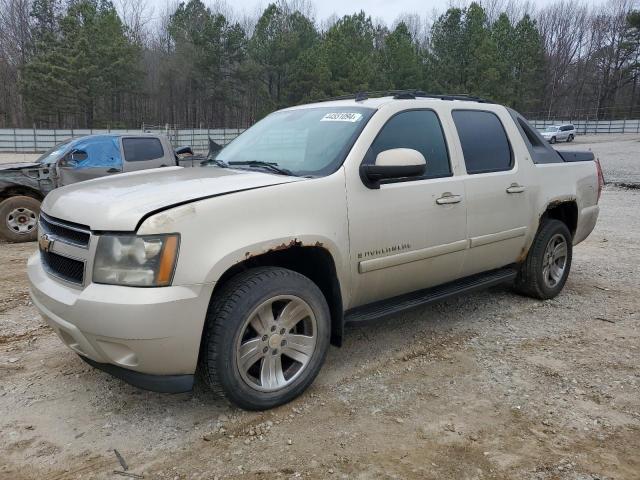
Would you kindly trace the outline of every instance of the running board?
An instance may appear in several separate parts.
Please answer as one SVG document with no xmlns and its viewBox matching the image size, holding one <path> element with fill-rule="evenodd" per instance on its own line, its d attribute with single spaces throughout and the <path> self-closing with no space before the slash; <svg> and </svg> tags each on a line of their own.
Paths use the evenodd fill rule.
<svg viewBox="0 0 640 480">
<path fill-rule="evenodd" d="M 417 307 L 436 302 L 458 295 L 513 281 L 517 275 L 517 269 L 510 267 L 500 269 L 475 275 L 434 287 L 376 302 L 352 309 L 345 313 L 345 323 L 368 321 L 384 317 Z"/>
</svg>

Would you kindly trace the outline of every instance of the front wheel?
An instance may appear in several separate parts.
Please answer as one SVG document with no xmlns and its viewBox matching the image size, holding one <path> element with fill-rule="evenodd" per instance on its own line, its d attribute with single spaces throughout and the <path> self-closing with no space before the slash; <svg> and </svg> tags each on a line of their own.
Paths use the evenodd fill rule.
<svg viewBox="0 0 640 480">
<path fill-rule="evenodd" d="M 213 390 L 220 392 L 239 407 L 251 410 L 267 409 L 289 402 L 306 390 L 316 377 L 324 361 L 329 346 L 330 330 L 330 315 L 328 306 L 322 292 L 310 279 L 293 271 L 281 268 L 267 267 L 249 270 L 235 277 L 213 298 L 208 312 L 200 357 L 200 365 L 206 381 Z"/>
<path fill-rule="evenodd" d="M 555 144 L 556 142 L 556 137 L 552 137 L 550 140 L 551 145 L 552 144 Z"/>
<path fill-rule="evenodd" d="M 515 285 L 516 291 L 525 295 L 540 299 L 549 299 L 558 295 L 563 288 L 570 271 L 572 256 L 572 237 L 566 225 L 558 220 L 545 220 L 540 227 L 525 261 L 521 266 Z"/>
<path fill-rule="evenodd" d="M 10 242 L 20 242 L 35 241 L 37 238 L 37 225 L 41 202 L 34 198 L 26 196 L 15 196 L 6 199 L 0 202 L 0 237 Z"/>
</svg>

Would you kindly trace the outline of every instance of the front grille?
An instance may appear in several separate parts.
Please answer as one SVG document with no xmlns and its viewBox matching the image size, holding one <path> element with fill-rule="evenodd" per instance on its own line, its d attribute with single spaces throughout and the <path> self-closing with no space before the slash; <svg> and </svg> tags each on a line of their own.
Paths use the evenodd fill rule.
<svg viewBox="0 0 640 480">
<path fill-rule="evenodd" d="M 40 232 L 45 233 L 62 242 L 86 248 L 89 244 L 91 234 L 88 226 L 74 224 L 53 218 L 41 213 L 39 221 L 40 225 Z"/>
<path fill-rule="evenodd" d="M 84 262 L 59 255 L 55 253 L 40 250 L 41 259 L 44 267 L 51 274 L 69 282 L 82 285 L 84 280 Z"/>
</svg>

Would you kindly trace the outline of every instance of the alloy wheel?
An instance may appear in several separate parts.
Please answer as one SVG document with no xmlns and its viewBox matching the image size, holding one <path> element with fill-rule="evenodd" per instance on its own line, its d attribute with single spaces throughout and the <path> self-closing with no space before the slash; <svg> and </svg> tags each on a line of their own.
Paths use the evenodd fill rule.
<svg viewBox="0 0 640 480">
<path fill-rule="evenodd" d="M 547 287 L 554 288 L 561 280 L 564 274 L 566 268 L 568 251 L 567 242 L 564 236 L 560 234 L 554 234 L 548 243 L 543 258 L 543 279 Z"/>
<path fill-rule="evenodd" d="M 251 312 L 244 323 L 236 347 L 236 366 L 242 378 L 250 387 L 263 392 L 273 392 L 288 386 L 301 374 L 308 365 L 316 349 L 317 337 L 317 320 L 309 304 L 299 297 L 290 295 L 280 295 L 265 301 Z"/>
</svg>

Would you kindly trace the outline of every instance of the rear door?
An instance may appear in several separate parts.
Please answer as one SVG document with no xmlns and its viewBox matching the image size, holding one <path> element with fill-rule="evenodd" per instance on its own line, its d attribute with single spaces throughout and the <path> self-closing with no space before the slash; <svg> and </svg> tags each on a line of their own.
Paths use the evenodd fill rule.
<svg viewBox="0 0 640 480">
<path fill-rule="evenodd" d="M 128 172 L 169 166 L 173 164 L 167 160 L 168 156 L 171 152 L 166 152 L 162 142 L 156 137 L 122 137 L 122 148 L 124 159 L 124 171 Z"/>
<path fill-rule="evenodd" d="M 468 275 L 504 266 L 514 262 L 523 256 L 526 236 L 532 208 L 529 199 L 531 188 L 527 181 L 524 164 L 527 159 L 515 154 L 505 130 L 505 123 L 518 135 L 516 128 L 506 110 L 498 111 L 470 110 L 453 110 L 452 115 L 462 150 L 466 172 L 464 182 L 467 201 L 467 231 L 469 239 L 469 251 L 465 260 L 464 273 Z"/>
</svg>

